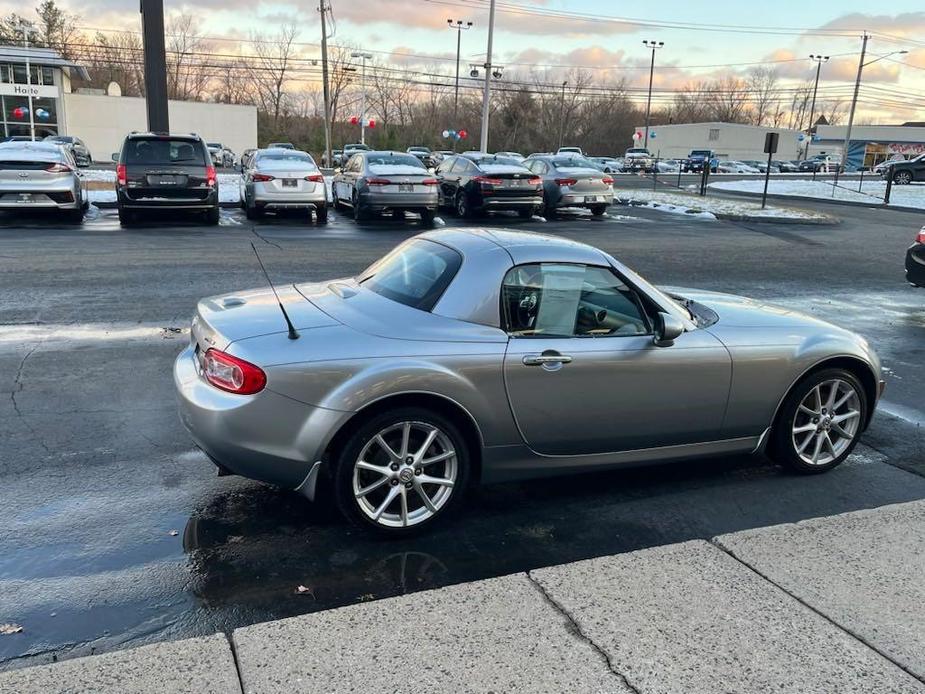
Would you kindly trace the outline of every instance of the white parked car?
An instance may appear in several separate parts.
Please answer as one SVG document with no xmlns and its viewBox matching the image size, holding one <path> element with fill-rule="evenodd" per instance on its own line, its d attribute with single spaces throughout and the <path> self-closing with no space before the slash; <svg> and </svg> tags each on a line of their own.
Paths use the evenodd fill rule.
<svg viewBox="0 0 925 694">
<path fill-rule="evenodd" d="M 81 222 L 90 203 L 72 151 L 56 143 L 36 141 L 32 142 L 11 141 L 0 143 L 0 210 L 12 211 L 30 209 L 57 209 L 67 216 L 68 220 L 77 223 Z"/>
<path fill-rule="evenodd" d="M 249 158 L 241 173 L 241 205 L 245 208 L 247 219 L 254 219 L 262 216 L 268 210 L 303 210 L 309 214 L 313 211 L 318 224 L 325 224 L 327 220 L 327 194 L 323 175 L 311 156 L 304 151 L 276 148 L 258 150 Z"/>
<path fill-rule="evenodd" d="M 671 159 L 667 160 L 657 160 L 657 169 L 659 173 L 669 173 L 673 172 L 676 173 L 680 170 L 680 161 L 675 159 Z"/>
<path fill-rule="evenodd" d="M 732 160 L 718 162 L 717 171 L 721 173 L 757 174 L 761 172 L 759 169 L 741 162 Z"/>
</svg>

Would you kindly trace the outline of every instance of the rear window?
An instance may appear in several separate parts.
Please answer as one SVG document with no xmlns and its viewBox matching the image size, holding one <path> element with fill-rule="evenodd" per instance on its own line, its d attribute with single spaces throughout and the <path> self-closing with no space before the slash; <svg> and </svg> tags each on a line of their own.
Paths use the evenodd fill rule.
<svg viewBox="0 0 925 694">
<path fill-rule="evenodd" d="M 129 164 L 160 165 L 206 165 L 205 151 L 199 142 L 182 139 L 152 138 L 150 139 L 131 139 L 126 142 L 124 156 L 124 163 Z"/>
<path fill-rule="evenodd" d="M 311 156 L 306 153 L 288 150 L 280 150 L 269 153 L 261 154 L 256 158 L 256 163 L 259 168 L 266 169 L 286 169 L 313 170 L 317 168 L 315 163 Z"/>
<path fill-rule="evenodd" d="M 398 165 L 409 166 L 419 169 L 425 168 L 422 162 L 415 156 L 408 154 L 374 154 L 367 156 L 367 161 L 370 166 L 377 166 L 381 165 L 392 166 Z"/>
<path fill-rule="evenodd" d="M 593 163 L 580 157 L 557 157 L 551 161 L 556 168 L 595 168 Z"/>
<path fill-rule="evenodd" d="M 364 273 L 360 281 L 363 286 L 380 295 L 397 302 L 424 311 L 430 311 L 449 285 L 461 265 L 462 257 L 456 250 L 428 240 L 417 239 L 394 250 L 375 263 Z"/>
</svg>

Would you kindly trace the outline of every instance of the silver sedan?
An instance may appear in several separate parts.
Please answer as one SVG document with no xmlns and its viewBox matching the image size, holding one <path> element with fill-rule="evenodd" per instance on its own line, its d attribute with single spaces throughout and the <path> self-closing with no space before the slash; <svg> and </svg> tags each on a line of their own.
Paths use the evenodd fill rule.
<svg viewBox="0 0 925 694">
<path fill-rule="evenodd" d="M 544 155 L 529 158 L 523 163 L 526 167 L 543 179 L 544 215 L 553 218 L 561 208 L 587 208 L 596 216 L 603 215 L 607 208 L 613 201 L 613 178 L 596 167 L 595 164 L 581 157 L 557 155 Z"/>
<path fill-rule="evenodd" d="M 412 237 L 356 277 L 279 287 L 279 306 L 270 287 L 201 300 L 193 320 L 191 341 L 175 361 L 174 376 L 182 419 L 194 440 L 222 470 L 293 489 L 311 499 L 332 493 L 344 515 L 361 526 L 390 535 L 427 528 L 452 512 L 472 484 L 729 454 L 767 453 L 799 473 L 822 473 L 844 462 L 868 424 L 883 387 L 879 358 L 863 338 L 817 319 L 741 297 L 705 291 L 657 289 L 612 256 L 589 246 L 558 237 L 483 228 L 449 228 Z"/>
<path fill-rule="evenodd" d="M 361 151 L 353 154 L 334 178 L 332 185 L 333 205 L 338 209 L 350 208 L 356 221 L 367 220 L 370 215 L 386 212 L 402 215 L 407 211 L 419 213 L 423 224 L 427 226 L 433 226 L 437 209 L 439 181 L 416 156 L 405 153 L 385 151 Z"/>
<path fill-rule="evenodd" d="M 27 142 L 14 141 L 0 143 L 0 210 L 57 209 L 67 216 L 70 221 L 81 222 L 89 204 L 85 188 L 73 156 L 69 150 L 54 142 Z"/>
<path fill-rule="evenodd" d="M 259 218 L 267 211 L 292 210 L 314 211 L 318 224 L 327 224 L 327 198 L 326 185 L 321 171 L 308 153 L 291 149 L 275 148 L 259 150 L 252 154 L 242 166 L 241 175 L 241 203 L 249 220 Z"/>
</svg>

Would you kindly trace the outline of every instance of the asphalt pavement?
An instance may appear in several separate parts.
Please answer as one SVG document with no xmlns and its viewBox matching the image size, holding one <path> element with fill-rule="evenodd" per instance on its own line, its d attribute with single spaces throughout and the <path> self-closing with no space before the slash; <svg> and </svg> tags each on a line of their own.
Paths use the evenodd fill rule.
<svg viewBox="0 0 925 694">
<path fill-rule="evenodd" d="M 348 528 L 324 498 L 314 505 L 289 492 L 233 477 L 217 478 L 210 463 L 195 450 L 176 417 L 170 370 L 197 298 L 265 284 L 249 243 L 255 242 L 274 280 L 281 283 L 352 275 L 420 228 L 414 220 L 383 219 L 359 226 L 333 212 L 329 226 L 317 228 L 294 216 L 249 224 L 238 210 L 223 210 L 220 226 L 211 228 L 175 218 L 121 230 L 113 210 L 92 210 L 83 226 L 68 226 L 49 216 L 0 217 L 0 368 L 10 397 L 0 400 L 0 528 L 0 622 L 22 624 L 23 633 L 0 636 L 0 670 L 157 641 L 225 632 L 250 624 L 467 581 L 925 497 L 921 386 L 925 357 L 925 291 L 910 288 L 901 277 L 904 253 L 922 222 L 920 214 L 819 204 L 818 208 L 843 218 L 835 227 L 708 221 L 646 209 L 613 207 L 604 219 L 570 215 L 554 221 L 503 216 L 477 222 L 559 234 L 607 249 L 656 283 L 734 292 L 770 300 L 832 320 L 866 335 L 882 355 L 888 382 L 884 403 L 855 456 L 828 475 L 798 478 L 759 458 L 728 458 L 478 489 L 459 518 L 438 533 L 404 542 L 376 542 Z"/>
</svg>

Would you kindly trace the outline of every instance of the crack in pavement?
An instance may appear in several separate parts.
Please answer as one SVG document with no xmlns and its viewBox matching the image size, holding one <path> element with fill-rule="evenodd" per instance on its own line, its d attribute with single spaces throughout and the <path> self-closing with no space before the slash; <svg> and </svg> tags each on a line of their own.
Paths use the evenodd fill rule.
<svg viewBox="0 0 925 694">
<path fill-rule="evenodd" d="M 626 688 L 635 694 L 641 694 L 640 690 L 631 683 L 626 676 L 617 669 L 604 649 L 597 644 L 585 633 L 577 622 L 562 605 L 558 603 L 532 575 L 530 571 L 524 572 L 527 578 L 549 605 L 564 617 L 570 630 L 580 639 L 588 644 L 604 661 L 611 673 L 622 681 Z"/>
<path fill-rule="evenodd" d="M 258 232 L 256 230 L 252 224 L 250 230 L 255 236 L 266 244 L 273 246 L 280 250 L 284 249 L 278 244 L 274 242 L 267 239 Z"/>
<path fill-rule="evenodd" d="M 17 417 L 19 418 L 30 432 L 41 447 L 47 454 L 51 454 L 52 452 L 43 439 L 23 415 L 16 398 L 16 394 L 23 390 L 22 376 L 26 362 L 32 354 L 38 350 L 41 345 L 40 343 L 31 348 L 24 356 L 21 361 L 14 377 L 12 387 L 10 393 L 10 400 Z"/>
</svg>

